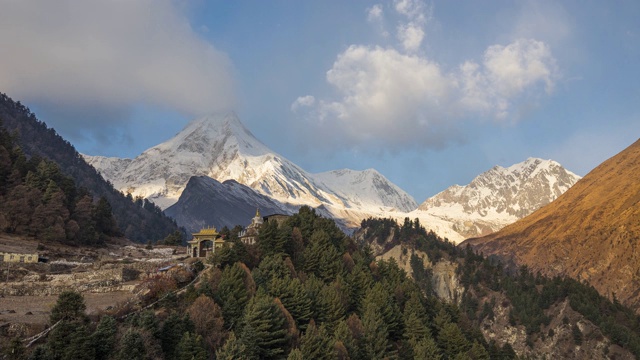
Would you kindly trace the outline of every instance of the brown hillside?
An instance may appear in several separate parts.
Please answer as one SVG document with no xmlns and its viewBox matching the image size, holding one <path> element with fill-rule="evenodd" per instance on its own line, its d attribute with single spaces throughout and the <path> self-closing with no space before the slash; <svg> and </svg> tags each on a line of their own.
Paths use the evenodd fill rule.
<svg viewBox="0 0 640 360">
<path fill-rule="evenodd" d="M 492 254 L 512 259 L 518 264 L 525 264 L 534 270 L 549 275 L 565 275 L 590 282 L 602 295 L 611 296 L 614 292 L 619 301 L 640 311 L 640 139 L 626 149 L 597 167 L 556 200 L 527 217 L 489 236 L 467 240 L 462 244 L 469 244 L 486 255 Z"/>
</svg>

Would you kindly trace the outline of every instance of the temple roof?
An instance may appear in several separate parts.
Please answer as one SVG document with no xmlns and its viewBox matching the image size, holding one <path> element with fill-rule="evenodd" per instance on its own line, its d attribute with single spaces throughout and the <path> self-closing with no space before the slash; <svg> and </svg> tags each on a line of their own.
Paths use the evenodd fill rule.
<svg viewBox="0 0 640 360">
<path fill-rule="evenodd" d="M 214 235 L 218 235 L 218 233 L 215 227 L 210 227 L 212 228 L 204 228 L 199 231 L 201 232 L 196 233 L 192 233 L 193 236 L 199 235 L 200 236 L 205 236 L 210 235 L 208 236 Z"/>
</svg>

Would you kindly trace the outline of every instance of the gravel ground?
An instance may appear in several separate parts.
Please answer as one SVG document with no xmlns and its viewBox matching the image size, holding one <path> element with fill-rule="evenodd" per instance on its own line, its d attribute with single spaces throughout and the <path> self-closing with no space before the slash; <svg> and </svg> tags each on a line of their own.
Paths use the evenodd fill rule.
<svg viewBox="0 0 640 360">
<path fill-rule="evenodd" d="M 48 322 L 50 311 L 57 300 L 57 296 L 7 296 L 5 297 L 0 297 L 0 324 L 7 322 L 14 323 L 37 324 L 44 324 Z M 95 313 L 98 311 L 125 301 L 133 295 L 129 292 L 121 291 L 120 292 L 98 293 L 85 293 L 83 294 L 87 308 L 87 314 Z"/>
</svg>

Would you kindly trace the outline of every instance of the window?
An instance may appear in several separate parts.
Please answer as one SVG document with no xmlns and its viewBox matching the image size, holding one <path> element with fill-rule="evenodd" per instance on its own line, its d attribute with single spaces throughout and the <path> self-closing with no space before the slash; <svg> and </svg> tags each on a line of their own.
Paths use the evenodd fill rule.
<svg viewBox="0 0 640 360">
<path fill-rule="evenodd" d="M 25 259 L 25 256 L 20 256 L 19 262 L 22 263 L 24 263 Z"/>
</svg>

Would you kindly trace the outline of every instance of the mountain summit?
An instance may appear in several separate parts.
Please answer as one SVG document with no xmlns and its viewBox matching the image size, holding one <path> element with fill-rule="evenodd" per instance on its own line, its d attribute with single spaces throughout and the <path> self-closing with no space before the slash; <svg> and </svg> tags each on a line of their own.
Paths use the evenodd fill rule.
<svg viewBox="0 0 640 360">
<path fill-rule="evenodd" d="M 418 207 L 414 199 L 375 170 L 356 171 L 347 169 L 318 174 L 310 174 L 280 155 L 270 150 L 247 130 L 233 112 L 207 116 L 194 120 L 172 139 L 147 150 L 133 160 L 90 156 L 85 156 L 86 160 L 95 167 L 120 190 L 151 199 L 162 208 L 166 208 L 177 201 L 191 176 L 208 176 L 220 182 L 234 180 L 285 204 L 296 205 L 324 206 L 329 212 L 347 209 L 353 212 L 410 211 Z"/>
<path fill-rule="evenodd" d="M 541 207 L 551 202 L 566 191 L 579 180 L 579 176 L 567 170 L 555 161 L 535 158 L 530 158 L 525 161 L 506 168 L 500 166 L 496 166 L 473 179 L 467 186 L 454 185 L 423 202 L 416 212 L 418 216 L 423 213 L 429 214 L 441 219 L 452 221 L 452 228 L 465 237 L 487 235 L 530 214 Z"/>
<path fill-rule="evenodd" d="M 556 200 L 525 218 L 491 235 L 481 238 L 471 239 L 466 242 L 485 254 L 492 254 L 513 259 L 518 264 L 527 264 L 532 270 L 551 275 L 565 275 L 590 282 L 601 294 L 609 296 L 614 293 L 618 300 L 636 309 L 640 309 L 640 278 L 640 253 L 637 248 L 640 240 L 640 139 L 626 149 L 597 167 Z"/>
</svg>

